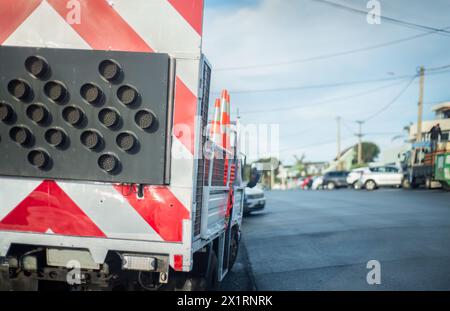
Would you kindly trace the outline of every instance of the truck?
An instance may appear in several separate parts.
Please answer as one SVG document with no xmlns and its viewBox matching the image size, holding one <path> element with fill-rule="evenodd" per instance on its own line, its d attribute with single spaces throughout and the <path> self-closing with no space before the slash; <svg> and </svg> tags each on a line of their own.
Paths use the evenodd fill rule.
<svg viewBox="0 0 450 311">
<path fill-rule="evenodd" d="M 203 0 L 0 0 L 0 290 L 38 290 L 44 288 L 62 288 L 72 290 L 185 290 L 216 289 L 236 260 L 241 233 L 244 186 L 241 175 L 244 158 L 239 151 L 238 132 L 221 119 L 229 146 L 211 138 L 208 131 L 211 65 L 202 52 L 203 16 Z"/>
<path fill-rule="evenodd" d="M 403 175 L 402 186 L 405 189 L 415 189 L 423 186 L 428 189 L 434 188 L 440 186 L 447 191 L 450 190 L 450 142 L 447 141 L 439 143 L 434 147 L 430 141 L 423 141 L 412 144 L 412 148 L 404 154 L 404 158 L 402 162 Z"/>
</svg>

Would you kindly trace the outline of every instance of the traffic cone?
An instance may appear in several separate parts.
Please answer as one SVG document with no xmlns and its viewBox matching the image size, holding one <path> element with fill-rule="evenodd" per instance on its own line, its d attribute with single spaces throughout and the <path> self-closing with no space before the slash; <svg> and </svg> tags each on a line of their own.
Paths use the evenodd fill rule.
<svg viewBox="0 0 450 311">
<path fill-rule="evenodd" d="M 226 149 L 227 125 L 227 118 L 228 120 L 227 113 L 227 104 L 228 92 L 227 90 L 223 90 L 221 95 L 220 118 L 220 126 L 221 130 L 222 140 L 220 145 L 224 148 Z"/>
<path fill-rule="evenodd" d="M 214 107 L 214 117 L 212 122 L 211 125 L 210 133 L 211 139 L 214 143 L 219 144 L 220 144 L 221 136 L 221 128 L 220 117 L 221 103 L 220 99 L 216 99 Z"/>
<path fill-rule="evenodd" d="M 226 102 L 226 142 L 225 140 L 226 147 L 230 152 L 231 150 L 230 138 L 231 134 L 231 112 L 230 95 L 227 91 Z"/>
</svg>

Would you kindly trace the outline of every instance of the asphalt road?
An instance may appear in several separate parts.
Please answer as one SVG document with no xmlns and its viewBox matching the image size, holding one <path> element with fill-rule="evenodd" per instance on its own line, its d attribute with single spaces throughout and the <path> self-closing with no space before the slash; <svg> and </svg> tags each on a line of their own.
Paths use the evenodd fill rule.
<svg viewBox="0 0 450 311">
<path fill-rule="evenodd" d="M 347 190 L 325 191 L 279 191 L 267 192 L 267 209 L 246 217 L 243 226 L 243 239 L 238 260 L 235 267 L 223 284 L 223 289 L 292 290 L 450 290 L 450 193 L 438 190 L 428 191 L 424 190 L 410 191 L 391 189 L 382 189 L 374 192 Z M 368 285 L 366 278 L 369 271 L 366 264 L 372 259 L 380 262 L 381 285 Z"/>
</svg>

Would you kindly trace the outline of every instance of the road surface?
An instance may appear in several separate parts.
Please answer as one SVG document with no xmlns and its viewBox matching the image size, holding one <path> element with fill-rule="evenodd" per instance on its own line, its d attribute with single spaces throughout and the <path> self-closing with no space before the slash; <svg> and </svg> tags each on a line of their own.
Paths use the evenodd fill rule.
<svg viewBox="0 0 450 311">
<path fill-rule="evenodd" d="M 266 194 L 268 200 L 266 210 L 249 216 L 244 220 L 242 248 L 236 267 L 224 282 L 223 289 L 292 290 L 450 290 L 450 193 L 437 190 L 428 191 L 424 190 L 410 191 L 395 189 L 382 189 L 374 192 L 347 190 L 325 191 L 273 191 Z M 372 260 L 377 260 L 380 264 L 381 285 L 368 285 L 367 280 L 368 269 L 366 264 Z"/>
</svg>

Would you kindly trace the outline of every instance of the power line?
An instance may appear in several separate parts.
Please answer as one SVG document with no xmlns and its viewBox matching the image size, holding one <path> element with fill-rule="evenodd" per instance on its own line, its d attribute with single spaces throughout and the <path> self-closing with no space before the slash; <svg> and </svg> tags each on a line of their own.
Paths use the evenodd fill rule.
<svg viewBox="0 0 450 311">
<path fill-rule="evenodd" d="M 344 122 L 342 123 L 349 133 L 350 132 L 353 136 L 354 134 L 354 136 L 358 134 L 352 130 L 354 129 L 351 129 L 351 128 L 345 120 L 343 120 Z"/>
<path fill-rule="evenodd" d="M 394 18 L 381 15 L 380 14 L 380 18 L 388 22 L 404 26 L 410 28 L 418 29 L 428 31 L 433 31 L 439 34 L 444 35 L 450 34 L 450 31 L 425 25 L 409 22 Z M 311 0 L 317 2 L 331 6 L 348 11 L 355 13 L 362 14 L 366 16 L 370 13 L 369 12 L 352 7 L 326 0 Z"/>
<path fill-rule="evenodd" d="M 447 99 L 438 101 L 431 102 L 427 102 L 423 104 L 425 105 L 435 105 L 440 104 L 445 102 L 449 102 L 449 101 L 448 97 Z"/>
<path fill-rule="evenodd" d="M 305 134 L 312 131 L 313 129 L 314 128 L 310 128 L 308 129 L 294 132 L 288 133 L 290 134 L 283 135 L 283 139 L 284 138 L 292 136 L 296 136 L 300 135 Z"/>
<path fill-rule="evenodd" d="M 364 133 L 364 136 L 388 136 L 395 135 L 399 135 L 402 133 L 396 132 L 375 132 L 371 133 Z"/>
<path fill-rule="evenodd" d="M 230 93 L 235 94 L 245 94 L 264 93 L 281 92 L 292 91 L 309 90 L 313 89 L 334 88 L 353 85 L 374 83 L 378 82 L 391 81 L 402 80 L 414 77 L 417 75 L 398 75 L 400 76 L 393 77 L 373 79 L 352 81 L 343 82 L 339 82 L 320 84 L 316 84 L 300 86 L 296 86 L 280 88 L 251 89 L 245 90 L 231 90 Z M 450 71 L 450 70 L 443 70 L 438 72 L 430 73 L 429 75 L 441 74 Z M 217 95 L 221 93 L 221 92 L 216 91 L 210 93 L 213 95 Z"/>
<path fill-rule="evenodd" d="M 416 75 L 408 81 L 408 82 L 405 86 L 398 94 L 398 95 L 393 98 L 389 103 L 373 114 L 363 120 L 364 123 L 373 119 L 392 106 L 407 90 L 411 85 L 416 78 L 418 76 Z"/>
<path fill-rule="evenodd" d="M 426 71 L 429 72 L 431 71 L 432 72 L 438 71 L 445 70 L 450 68 L 450 64 L 448 65 L 446 65 L 437 67 L 425 68 Z"/>
<path fill-rule="evenodd" d="M 270 112 L 286 111 L 295 110 L 321 105 L 334 102 L 337 102 L 350 99 L 355 98 L 374 93 L 378 92 L 381 90 L 385 89 L 401 84 L 405 80 L 401 80 L 391 84 L 379 87 L 347 96 L 338 97 L 317 102 L 305 105 L 299 105 L 276 108 L 265 109 L 259 110 L 241 111 L 241 113 L 246 114 L 253 113 L 251 114 Z"/>
<path fill-rule="evenodd" d="M 284 61 L 265 64 L 251 65 L 245 66 L 225 67 L 214 69 L 215 72 L 238 71 L 257 69 L 270 68 L 282 66 L 298 64 L 329 59 L 337 57 L 349 55 L 368 51 L 385 47 L 417 39 L 428 36 L 437 32 L 433 30 L 429 32 L 412 36 L 407 37 L 383 43 L 355 49 L 348 50 L 340 52 L 325 54 L 317 56 L 305 58 L 295 59 Z M 446 27 L 445 30 L 450 30 L 450 27 Z"/>
<path fill-rule="evenodd" d="M 383 78 L 363 80 L 356 81 L 338 82 L 332 83 L 298 86 L 287 87 L 277 88 L 254 89 L 242 90 L 233 90 L 229 93 L 236 94 L 262 93 L 278 92 L 305 90 L 312 89 L 331 88 L 344 86 L 348 86 L 360 84 L 365 84 L 377 82 L 392 81 L 405 79 L 411 77 L 411 75 L 402 75 L 402 76 Z M 216 95 L 221 93 L 219 92 L 213 92 L 212 94 Z"/>
<path fill-rule="evenodd" d="M 329 140 L 321 142 L 308 145 L 300 146 L 302 147 L 291 148 L 281 149 L 280 152 L 293 151 L 314 147 L 328 145 L 334 143 L 336 143 L 336 139 L 332 139 L 334 140 Z M 343 137 L 342 141 L 345 141 L 351 138 L 352 138 L 352 136 L 348 136 L 344 138 Z"/>
<path fill-rule="evenodd" d="M 230 93 L 235 94 L 244 94 L 267 93 L 271 93 L 291 91 L 296 91 L 316 89 L 331 88 L 354 85 L 390 81 L 402 80 L 414 77 L 417 75 L 400 75 L 395 77 L 383 78 L 363 80 L 350 81 L 344 82 L 339 82 L 319 84 L 314 84 L 299 86 L 295 86 L 280 88 L 253 89 L 243 90 L 231 90 Z M 431 73 L 428 75 L 436 75 L 448 72 L 450 69 L 442 70 L 437 72 Z M 217 95 L 221 93 L 216 91 L 211 93 L 211 95 Z M 447 66 L 450 68 L 450 65 Z"/>
</svg>

